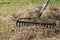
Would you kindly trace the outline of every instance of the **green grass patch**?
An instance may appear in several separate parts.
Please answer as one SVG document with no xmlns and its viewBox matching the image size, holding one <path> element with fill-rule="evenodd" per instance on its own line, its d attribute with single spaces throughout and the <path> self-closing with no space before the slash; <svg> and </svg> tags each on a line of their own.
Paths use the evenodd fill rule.
<svg viewBox="0 0 60 40">
<path fill-rule="evenodd" d="M 53 5 L 60 6 L 60 0 L 51 0 L 50 4 Z"/>
<path fill-rule="evenodd" d="M 44 0 L 0 0 L 0 3 L 10 2 L 10 4 L 0 4 L 0 8 L 1 12 L 0 10 L 0 16 L 5 16 L 10 15 L 17 12 L 18 11 L 20 10 L 18 9 L 23 9 L 24 8 L 31 3 L 34 4 L 42 4 L 46 1 Z M 51 0 L 50 3 L 52 5 L 60 6 L 60 0 Z"/>
<path fill-rule="evenodd" d="M 0 33 L 9 32 L 11 32 L 11 27 L 10 29 L 9 25 L 5 24 L 1 24 L 0 27 Z"/>
</svg>

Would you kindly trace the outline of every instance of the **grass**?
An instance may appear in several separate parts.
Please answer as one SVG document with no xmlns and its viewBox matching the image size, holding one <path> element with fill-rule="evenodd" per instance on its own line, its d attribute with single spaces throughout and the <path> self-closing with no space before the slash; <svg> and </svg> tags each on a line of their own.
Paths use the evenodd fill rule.
<svg viewBox="0 0 60 40">
<path fill-rule="evenodd" d="M 60 0 L 51 0 L 50 4 L 53 5 L 60 6 Z"/>
<path fill-rule="evenodd" d="M 5 24 L 1 24 L 0 27 L 0 34 L 3 33 L 7 32 L 11 32 L 11 27 L 10 29 L 9 25 Z"/>
<path fill-rule="evenodd" d="M 33 4 L 37 4 L 40 3 L 41 4 L 45 1 L 43 0 L 22 0 L 24 1 L 20 0 L 0 0 L 0 3 L 10 2 L 10 4 L 0 4 L 0 11 L 1 9 L 0 13 L 0 17 L 1 15 L 4 16 L 10 15 L 14 13 L 15 13 L 20 9 L 24 8 L 31 3 Z M 60 0 L 51 0 L 50 4 L 53 5 L 55 5 L 60 6 Z"/>
<path fill-rule="evenodd" d="M 44 0 L 0 0 L 0 17 L 3 16 L 4 17 L 8 15 L 12 15 L 13 14 L 18 12 L 16 11 L 20 11 L 18 10 L 23 9 L 27 7 L 27 5 L 31 4 L 29 3 L 36 4 L 43 4 L 44 2 Z M 0 30 L 3 32 L 9 32 L 10 30 L 9 26 L 7 24 L 4 24 L 0 25 Z M 51 0 L 50 3 L 51 5 L 60 6 L 60 0 Z M 4 4 L 7 3 L 10 2 L 10 4 Z"/>
</svg>

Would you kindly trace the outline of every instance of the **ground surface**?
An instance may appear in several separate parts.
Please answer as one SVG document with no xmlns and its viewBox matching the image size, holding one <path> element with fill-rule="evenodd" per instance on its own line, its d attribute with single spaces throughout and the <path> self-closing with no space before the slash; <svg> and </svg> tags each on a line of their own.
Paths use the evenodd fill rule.
<svg viewBox="0 0 60 40">
<path fill-rule="evenodd" d="M 1 4 L 0 5 L 0 11 L 1 9 L 0 14 L 0 40 L 60 40 L 60 29 L 59 31 L 60 27 L 60 9 L 59 5 L 60 7 L 59 1 L 60 3 L 60 0 L 56 1 L 58 0 L 52 0 L 50 3 L 50 4 L 45 11 L 44 10 L 42 17 L 41 15 L 42 22 L 51 22 L 49 21 L 57 23 L 57 27 L 56 25 L 57 28 L 55 29 L 59 29 L 54 33 L 55 32 L 51 33 L 52 30 L 42 27 L 44 28 L 42 28 L 38 26 L 33 26 L 25 27 L 27 26 L 21 27 L 16 27 L 15 22 L 16 22 L 16 18 L 27 17 L 34 15 L 38 13 L 40 7 L 40 10 L 42 6 L 40 5 L 45 1 L 43 0 L 44 1 L 40 0 L 42 1 L 36 0 L 38 1 L 34 0 L 33 1 L 31 0 L 30 1 L 28 0 L 25 1 L 19 0 L 16 1 L 16 0 L 11 1 L 13 0 L 8 1 L 10 0 L 6 0 L 4 1 L 0 0 Z M 7 2 L 11 3 L 9 4 L 4 4 Z M 3 4 L 2 5 L 2 3 L 3 3 Z M 23 3 L 23 4 L 22 5 L 22 3 Z M 53 5 L 53 6 L 52 7 L 52 5 Z M 56 7 L 56 5 L 57 5 L 57 6 Z M 29 16 L 27 16 L 27 15 L 28 15 Z M 44 29 L 44 30 L 43 31 L 43 29 Z M 54 35 L 53 36 L 53 34 L 54 34 Z"/>
</svg>

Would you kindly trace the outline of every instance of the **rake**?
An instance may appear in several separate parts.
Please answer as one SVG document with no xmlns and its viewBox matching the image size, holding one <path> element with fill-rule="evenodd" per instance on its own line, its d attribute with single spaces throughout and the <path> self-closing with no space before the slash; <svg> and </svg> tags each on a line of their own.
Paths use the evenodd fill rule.
<svg viewBox="0 0 60 40">
<path fill-rule="evenodd" d="M 50 1 L 51 0 L 47 0 L 45 4 L 43 6 L 40 12 L 40 9 L 38 13 L 36 16 L 27 18 L 20 18 L 16 20 L 16 26 L 20 27 L 21 26 L 29 26 L 33 25 L 37 26 L 41 26 L 49 28 L 55 28 L 56 24 L 54 23 L 44 23 L 37 21 L 31 21 L 32 19 L 39 20 L 41 15 L 42 15 L 43 11 L 45 10 L 47 6 Z"/>
</svg>

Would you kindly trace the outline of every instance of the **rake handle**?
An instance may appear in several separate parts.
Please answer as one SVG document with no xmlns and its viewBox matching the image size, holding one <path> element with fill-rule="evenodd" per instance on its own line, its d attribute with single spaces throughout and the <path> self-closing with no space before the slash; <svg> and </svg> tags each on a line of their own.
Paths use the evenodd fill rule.
<svg viewBox="0 0 60 40">
<path fill-rule="evenodd" d="M 43 6 L 41 10 L 41 12 L 40 10 L 37 16 L 38 17 L 40 17 L 45 9 L 46 9 L 47 6 L 50 1 L 51 0 L 47 0 L 45 4 Z"/>
</svg>

